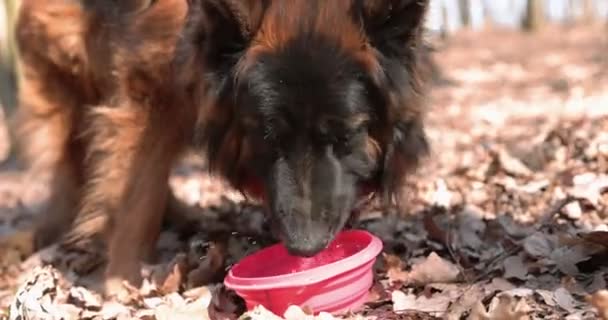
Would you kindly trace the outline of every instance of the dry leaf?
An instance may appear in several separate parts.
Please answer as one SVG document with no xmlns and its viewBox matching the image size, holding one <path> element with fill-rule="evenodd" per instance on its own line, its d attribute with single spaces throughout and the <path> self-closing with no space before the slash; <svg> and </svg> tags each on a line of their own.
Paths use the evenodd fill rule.
<svg viewBox="0 0 608 320">
<path fill-rule="evenodd" d="M 226 258 L 226 249 L 224 244 L 220 243 L 212 243 L 207 250 L 206 255 L 199 260 L 198 267 L 190 272 L 187 277 L 187 287 L 192 288 L 210 284 L 218 275 L 223 269 Z"/>
<path fill-rule="evenodd" d="M 514 279 L 525 280 L 527 279 L 528 269 L 524 263 L 522 258 L 519 254 L 515 256 L 511 256 L 505 259 L 503 263 L 504 268 L 505 272 L 504 274 L 504 278 L 509 279 L 516 278 Z"/>
<path fill-rule="evenodd" d="M 578 201 L 575 201 L 568 203 L 563 209 L 567 217 L 574 220 L 577 220 L 581 218 L 583 213 L 580 205 Z"/>
<path fill-rule="evenodd" d="M 491 292 L 500 292 L 512 290 L 516 288 L 512 283 L 507 280 L 503 278 L 493 278 L 491 282 L 486 286 L 486 289 Z"/>
<path fill-rule="evenodd" d="M 438 315 L 443 315 L 447 309 L 452 299 L 448 294 L 433 294 L 429 299 L 424 295 L 417 297 L 411 294 L 407 294 L 402 291 L 397 290 L 392 292 L 393 311 L 399 313 L 399 312 L 414 311 L 430 313 Z"/>
<path fill-rule="evenodd" d="M 449 208 L 451 204 L 453 196 L 452 192 L 448 188 L 444 180 L 439 178 L 435 183 L 435 189 L 432 194 L 429 202 L 433 205 L 440 207 Z"/>
<path fill-rule="evenodd" d="M 19 288 L 10 307 L 10 320 L 23 319 L 51 319 L 58 315 L 57 304 L 54 300 L 57 296 L 59 289 L 58 285 L 59 275 L 53 268 L 49 266 L 39 267 L 33 269 L 30 276 Z"/>
<path fill-rule="evenodd" d="M 233 291 L 228 289 L 223 285 L 219 285 L 216 287 L 212 288 L 211 299 L 208 308 L 210 317 L 213 319 L 236 319 L 241 314 L 245 312 L 246 308 L 244 300 Z"/>
<path fill-rule="evenodd" d="M 481 249 L 483 246 L 483 242 L 479 235 L 483 233 L 486 227 L 486 225 L 482 219 L 484 215 L 481 209 L 471 205 L 467 205 L 458 215 L 458 234 L 464 246 L 473 249 Z"/>
<path fill-rule="evenodd" d="M 586 253 L 583 246 L 577 245 L 572 247 L 568 246 L 556 248 L 550 255 L 550 259 L 555 262 L 560 271 L 564 274 L 574 276 L 579 274 L 579 270 L 576 264 L 589 259 L 591 257 L 587 252 Z"/>
<path fill-rule="evenodd" d="M 554 292 L 547 290 L 538 289 L 534 291 L 536 292 L 535 293 L 542 297 L 544 302 L 548 305 L 552 307 L 558 306 L 556 301 Z"/>
<path fill-rule="evenodd" d="M 423 221 L 424 227 L 429 239 L 436 241 L 442 244 L 448 244 L 448 237 L 446 233 L 436 222 L 432 215 L 428 214 L 423 217 Z"/>
<path fill-rule="evenodd" d="M 186 298 L 191 300 L 195 299 L 206 298 L 211 299 L 211 292 L 208 287 L 197 287 L 184 292 L 182 295 Z"/>
<path fill-rule="evenodd" d="M 321 312 L 316 316 L 311 313 L 310 310 L 306 310 L 299 307 L 291 304 L 285 312 L 283 316 L 285 320 L 337 320 L 329 313 L 325 312 Z"/>
<path fill-rule="evenodd" d="M 315 318 L 312 314 L 311 316 L 310 313 L 306 312 L 301 308 L 298 306 L 292 305 L 288 307 L 283 316 L 285 319 L 292 320 L 307 320 Z"/>
<path fill-rule="evenodd" d="M 461 272 L 458 267 L 452 263 L 442 258 L 434 252 L 431 252 L 425 260 L 412 266 L 412 270 L 409 274 L 409 282 L 421 285 L 433 283 L 448 283 L 457 281 Z"/>
<path fill-rule="evenodd" d="M 570 313 L 576 312 L 579 305 L 579 304 L 570 293 L 569 291 L 562 287 L 555 290 L 554 295 L 556 303 L 563 309 L 569 312 Z"/>
<path fill-rule="evenodd" d="M 608 290 L 601 290 L 586 298 L 593 306 L 596 309 L 601 320 L 608 320 Z"/>
<path fill-rule="evenodd" d="M 595 231 L 591 232 L 585 233 L 581 235 L 581 238 L 591 244 L 594 244 L 603 247 L 608 250 L 608 231 Z"/>
<path fill-rule="evenodd" d="M 265 308 L 261 305 L 257 305 L 259 306 L 254 307 L 254 309 L 246 313 L 241 317 L 242 319 L 259 320 L 284 320 L 283 318 L 276 315 Z"/>
<path fill-rule="evenodd" d="M 501 294 L 493 299 L 488 312 L 481 302 L 478 302 L 472 311 L 467 320 L 529 320 L 530 318 L 528 314 L 530 312 L 530 308 L 523 298 L 518 300 L 511 296 L 506 294 Z"/>
<path fill-rule="evenodd" d="M 502 214 L 497 217 L 497 221 L 505 232 L 509 235 L 514 238 L 521 239 L 529 236 L 533 234 L 534 230 L 532 227 L 527 227 L 519 225 L 514 219 L 511 215 Z"/>
<path fill-rule="evenodd" d="M 499 162 L 502 168 L 509 174 L 515 176 L 524 177 L 528 177 L 533 174 L 531 170 L 521 161 L 510 154 L 504 149 L 500 149 L 497 154 Z"/>
<path fill-rule="evenodd" d="M 118 318 L 122 316 L 130 316 L 131 312 L 128 307 L 121 303 L 111 301 L 105 303 L 102 307 L 101 311 L 99 312 L 103 319 L 109 319 Z"/>
<path fill-rule="evenodd" d="M 448 320 L 458 320 L 462 318 L 462 315 L 470 311 L 475 305 L 478 301 L 482 301 L 490 292 L 487 290 L 486 285 L 480 284 L 476 284 L 465 290 L 460 290 L 458 298 L 451 305 L 445 317 Z"/>
<path fill-rule="evenodd" d="M 143 299 L 143 305 L 147 308 L 151 309 L 155 309 L 162 305 L 166 304 L 165 303 L 164 299 L 160 297 L 150 297 L 152 298 L 147 298 Z"/>
<path fill-rule="evenodd" d="M 608 175 L 598 175 L 591 173 L 580 175 L 573 178 L 574 185 L 569 191 L 570 195 L 577 198 L 584 199 L 596 208 L 599 208 L 602 193 L 608 190 Z"/>
<path fill-rule="evenodd" d="M 388 279 L 390 285 L 391 285 L 397 282 L 401 282 L 405 283 L 408 279 L 409 273 L 403 270 L 404 268 L 404 264 L 402 260 L 397 256 L 383 253 L 383 257 L 385 262 L 386 270 L 386 275 Z"/>
<path fill-rule="evenodd" d="M 167 294 L 179 291 L 184 281 L 187 270 L 187 256 L 184 254 L 178 254 L 174 259 L 171 265 L 170 270 L 159 289 L 162 294 Z"/>
<path fill-rule="evenodd" d="M 32 231 L 29 230 L 25 231 L 18 231 L 6 236 L 0 237 L 0 266 L 6 266 L 20 263 L 24 257 L 28 257 L 34 253 L 34 243 L 33 239 L 34 235 Z"/>
<path fill-rule="evenodd" d="M 593 281 L 586 287 L 586 291 L 589 292 L 595 292 L 603 289 L 608 287 L 607 283 L 605 279 L 605 274 L 602 272 L 596 272 L 593 277 Z"/>
<path fill-rule="evenodd" d="M 524 185 L 518 186 L 515 189 L 515 190 L 526 193 L 533 194 L 537 193 L 550 186 L 550 181 L 546 179 L 541 179 L 543 180 L 533 181 L 528 183 Z"/>
<path fill-rule="evenodd" d="M 69 294 L 68 302 L 85 309 L 92 310 L 100 310 L 102 305 L 100 296 L 91 292 L 85 288 L 81 287 L 71 287 Z"/>
<path fill-rule="evenodd" d="M 550 256 L 554 249 L 554 246 L 551 240 L 544 234 L 540 232 L 536 232 L 525 239 L 523 245 L 525 251 L 533 257 L 538 258 L 546 258 Z"/>
<path fill-rule="evenodd" d="M 210 318 L 208 311 L 205 305 L 204 301 L 197 300 L 184 306 L 175 307 L 171 307 L 166 305 L 162 305 L 155 309 L 155 314 L 156 320 L 188 320 L 192 319 L 209 320 Z"/>
</svg>

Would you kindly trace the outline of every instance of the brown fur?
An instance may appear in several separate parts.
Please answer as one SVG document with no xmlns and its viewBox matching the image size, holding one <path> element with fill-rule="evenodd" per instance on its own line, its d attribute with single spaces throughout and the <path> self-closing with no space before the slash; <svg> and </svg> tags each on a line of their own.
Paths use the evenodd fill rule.
<svg viewBox="0 0 608 320">
<path fill-rule="evenodd" d="M 167 180 L 171 164 L 183 149 L 189 123 L 197 115 L 188 113 L 188 109 L 171 108 L 165 101 L 171 97 L 166 81 L 174 46 L 186 12 L 186 3 L 181 0 L 160 0 L 148 9 L 117 12 L 87 11 L 77 1 L 61 0 L 50 1 L 25 0 L 18 20 L 17 37 L 21 55 L 20 107 L 15 119 L 16 134 L 20 139 L 21 151 L 34 173 L 49 169 L 53 172 L 50 205 L 38 225 L 37 244 L 43 247 L 67 232 L 65 243 L 83 246 L 94 238 L 107 239 L 109 258 L 107 274 L 110 278 L 127 279 L 137 283 L 139 270 L 138 260 L 148 258 L 158 233 L 162 217 L 169 195 Z M 136 18 L 128 17 L 134 13 Z"/>
<path fill-rule="evenodd" d="M 24 0 L 18 21 L 17 39 L 21 55 L 20 108 L 16 120 L 16 132 L 22 143 L 23 154 L 34 172 L 51 169 L 53 173 L 52 194 L 49 208 L 37 228 L 38 246 L 48 245 L 62 235 L 64 244 L 80 246 L 96 239 L 107 245 L 106 289 L 111 293 L 119 290 L 122 279 L 139 284 L 139 261 L 150 258 L 166 208 L 180 208 L 167 185 L 170 168 L 182 151 L 198 140 L 205 140 L 211 168 L 238 188 L 264 200 L 267 196 L 261 181 L 250 173 L 248 168 L 267 147 L 254 147 L 256 138 L 246 133 L 247 126 L 261 126 L 258 120 L 238 115 L 230 99 L 222 100 L 213 94 L 216 84 L 205 79 L 205 53 L 214 47 L 200 47 L 200 39 L 226 25 L 201 10 L 201 1 L 172 0 L 124 1 L 117 7 L 110 0 Z M 251 40 L 235 67 L 237 84 L 241 74 L 246 74 L 261 53 L 273 53 L 300 32 L 314 32 L 333 40 L 363 65 L 379 87 L 386 86 L 386 79 L 368 36 L 346 13 L 356 0 L 315 1 L 303 0 L 280 1 L 258 0 L 207 0 L 206 5 L 215 6 L 221 16 L 230 16 L 238 22 L 237 34 Z M 402 179 L 416 164 L 426 149 L 422 128 L 422 84 L 416 72 L 416 56 L 412 56 L 411 79 L 408 90 L 389 90 L 387 114 L 380 117 L 382 125 L 372 126 L 364 147 L 367 156 L 380 164 L 378 179 L 368 182 L 369 189 L 393 193 L 402 183 Z M 386 0 L 366 3 L 365 12 L 370 16 L 385 9 Z M 399 123 L 413 124 L 407 137 L 395 136 L 393 127 Z M 353 128 L 370 120 L 369 114 L 354 115 L 348 122 Z M 407 46 L 418 46 L 418 36 Z M 402 148 L 398 144 L 411 144 L 411 148 Z"/>
</svg>

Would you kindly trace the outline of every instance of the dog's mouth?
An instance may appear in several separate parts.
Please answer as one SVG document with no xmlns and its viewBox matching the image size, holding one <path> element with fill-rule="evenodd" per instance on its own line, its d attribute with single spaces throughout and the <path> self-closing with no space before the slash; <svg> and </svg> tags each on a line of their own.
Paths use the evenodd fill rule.
<svg viewBox="0 0 608 320">
<path fill-rule="evenodd" d="M 309 233 L 305 231 L 301 233 L 302 239 L 309 239 L 303 241 L 318 244 L 322 242 L 326 247 L 335 237 L 340 231 L 357 228 L 359 220 L 361 214 L 373 200 L 377 190 L 373 184 L 365 183 L 360 183 L 357 187 L 357 197 L 350 210 L 350 214 L 343 224 L 329 229 L 323 232 L 315 232 L 312 228 Z M 282 221 L 270 213 L 271 209 L 270 197 L 267 194 L 264 186 L 260 179 L 250 177 L 247 179 L 242 179 L 239 184 L 241 192 L 246 196 L 247 200 L 252 200 L 263 206 L 266 213 L 267 221 L 267 230 L 275 241 L 280 241 L 286 244 L 294 245 L 293 238 L 291 244 Z M 298 255 L 311 256 L 323 250 L 314 245 L 315 249 L 311 248 L 294 250 Z"/>
</svg>

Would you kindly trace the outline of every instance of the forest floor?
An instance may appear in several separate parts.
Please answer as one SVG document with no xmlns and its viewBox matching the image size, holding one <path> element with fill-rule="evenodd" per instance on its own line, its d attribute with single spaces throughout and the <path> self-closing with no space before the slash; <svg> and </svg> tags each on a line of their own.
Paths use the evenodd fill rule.
<svg viewBox="0 0 608 320">
<path fill-rule="evenodd" d="M 608 105 L 608 40 L 604 26 L 551 27 L 536 35 L 500 30 L 462 31 L 437 44 L 435 56 L 445 79 L 431 90 L 428 126 L 433 152 L 409 183 L 405 211 L 390 215 L 371 206 L 362 217 L 361 226 L 384 240 L 384 249 L 375 266 L 376 278 L 367 305 L 357 313 L 332 316 L 338 319 L 469 319 L 473 320 L 576 319 L 608 319 Z M 0 320 L 13 311 L 24 319 L 93 319 L 314 319 L 299 308 L 291 308 L 287 315 L 271 315 L 262 307 L 244 314 L 243 302 L 221 284 L 227 268 L 245 255 L 273 242 L 264 230 L 264 218 L 260 207 L 248 203 L 223 183 L 203 174 L 204 164 L 194 157 L 176 169 L 170 181 L 178 196 L 193 205 L 200 206 L 200 232 L 185 240 L 169 229 L 163 232 L 158 247 L 162 262 L 144 267 L 145 283 L 126 301 L 105 301 L 96 293 L 85 288 L 90 275 L 62 270 L 67 265 L 82 271 L 86 266 L 79 265 L 78 253 L 65 254 L 52 247 L 25 257 L 32 218 L 46 196 L 44 183 L 29 182 L 15 166 L 5 165 L 0 174 L 0 235 L 12 239 L 0 249 Z"/>
</svg>

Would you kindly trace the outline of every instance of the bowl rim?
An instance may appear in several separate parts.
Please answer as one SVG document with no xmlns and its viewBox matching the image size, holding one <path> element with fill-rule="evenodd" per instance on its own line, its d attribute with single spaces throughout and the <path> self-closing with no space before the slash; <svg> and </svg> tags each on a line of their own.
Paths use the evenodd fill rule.
<svg viewBox="0 0 608 320">
<path fill-rule="evenodd" d="M 238 277 L 233 274 L 233 269 L 238 263 L 232 266 L 224 280 L 225 287 L 235 290 L 246 290 L 253 291 L 284 288 L 291 287 L 303 287 L 335 277 L 345 272 L 353 270 L 366 265 L 367 263 L 376 258 L 383 248 L 383 243 L 377 236 L 365 230 L 354 229 L 344 231 L 339 234 L 360 234 L 364 235 L 370 239 L 368 244 L 363 248 L 354 254 L 346 258 L 324 265 L 301 271 L 288 274 L 254 278 L 244 277 Z M 255 255 L 264 250 L 268 250 L 281 244 L 279 243 L 263 249 L 249 256 Z"/>
</svg>

